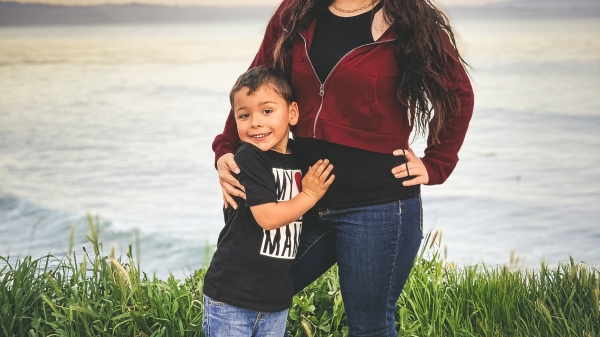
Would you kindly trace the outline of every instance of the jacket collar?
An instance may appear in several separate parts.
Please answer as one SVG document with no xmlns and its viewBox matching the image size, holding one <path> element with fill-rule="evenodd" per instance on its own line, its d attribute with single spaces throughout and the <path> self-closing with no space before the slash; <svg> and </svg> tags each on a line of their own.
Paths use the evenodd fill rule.
<svg viewBox="0 0 600 337">
<path fill-rule="evenodd" d="M 306 43 L 307 50 L 311 50 L 311 47 L 317 21 L 317 19 L 314 19 L 307 28 L 300 32 L 300 35 L 305 39 Z M 382 35 L 375 41 L 376 43 L 383 42 L 387 42 L 391 41 L 396 40 L 390 25 Z"/>
</svg>

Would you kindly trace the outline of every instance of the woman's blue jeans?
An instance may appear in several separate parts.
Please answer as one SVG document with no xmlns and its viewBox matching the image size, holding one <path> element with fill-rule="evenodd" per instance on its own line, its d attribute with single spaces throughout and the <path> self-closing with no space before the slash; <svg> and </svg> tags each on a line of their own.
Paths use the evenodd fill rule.
<svg viewBox="0 0 600 337">
<path fill-rule="evenodd" d="M 313 209 L 304 215 L 302 233 L 295 266 L 295 292 L 300 291 L 330 268 L 334 263 L 338 264 L 341 291 L 348 323 L 350 336 L 397 336 L 394 321 L 394 314 L 397 300 L 410 273 L 423 236 L 421 198 L 417 197 L 385 204 L 343 209 Z"/>
</svg>

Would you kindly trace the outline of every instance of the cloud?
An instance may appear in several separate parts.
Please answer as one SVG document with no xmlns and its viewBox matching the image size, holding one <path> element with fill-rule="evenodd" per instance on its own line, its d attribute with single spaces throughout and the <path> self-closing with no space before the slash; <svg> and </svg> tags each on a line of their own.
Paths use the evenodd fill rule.
<svg viewBox="0 0 600 337">
<path fill-rule="evenodd" d="M 156 5 L 189 6 L 217 6 L 221 7 L 236 6 L 275 6 L 281 2 L 281 0 L 15 0 L 9 2 L 30 3 L 36 3 L 57 5 L 78 6 L 87 6 L 111 4 L 130 4 L 134 3 Z M 443 6 L 465 6 L 482 5 L 497 2 L 505 2 L 510 0 L 441 0 L 436 3 Z"/>
</svg>

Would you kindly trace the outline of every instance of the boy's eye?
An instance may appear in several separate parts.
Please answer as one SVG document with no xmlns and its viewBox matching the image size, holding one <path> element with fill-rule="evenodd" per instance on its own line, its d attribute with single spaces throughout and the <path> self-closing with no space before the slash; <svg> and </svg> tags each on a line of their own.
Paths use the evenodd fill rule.
<svg viewBox="0 0 600 337">
<path fill-rule="evenodd" d="M 245 119 L 249 117 L 249 114 L 247 113 L 242 113 L 238 115 L 238 119 Z"/>
<path fill-rule="evenodd" d="M 269 114 L 273 112 L 273 110 L 271 109 L 267 109 L 263 110 L 264 115 L 265 114 Z"/>
</svg>

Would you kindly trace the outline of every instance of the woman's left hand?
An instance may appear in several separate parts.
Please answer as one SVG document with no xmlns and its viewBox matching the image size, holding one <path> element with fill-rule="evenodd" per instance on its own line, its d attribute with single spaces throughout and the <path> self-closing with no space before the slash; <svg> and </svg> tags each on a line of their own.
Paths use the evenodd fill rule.
<svg viewBox="0 0 600 337">
<path fill-rule="evenodd" d="M 400 149 L 393 152 L 394 156 L 398 156 L 405 155 L 407 163 L 394 167 L 392 170 L 392 174 L 397 178 L 404 178 L 410 176 L 414 179 L 407 180 L 403 182 L 403 186 L 411 186 L 421 184 L 427 184 L 429 180 L 428 174 L 426 169 L 421 159 L 415 155 L 412 149 L 408 148 L 407 150 Z"/>
</svg>

